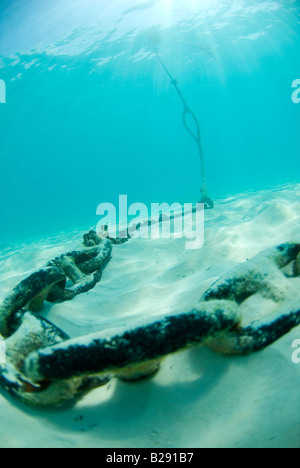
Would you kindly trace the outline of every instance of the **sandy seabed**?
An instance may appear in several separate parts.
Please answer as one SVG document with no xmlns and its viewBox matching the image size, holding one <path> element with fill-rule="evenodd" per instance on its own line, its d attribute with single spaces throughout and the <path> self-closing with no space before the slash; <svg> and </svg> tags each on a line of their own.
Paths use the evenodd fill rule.
<svg viewBox="0 0 300 468">
<path fill-rule="evenodd" d="M 198 347 L 169 356 L 164 360 L 160 371 L 154 378 L 134 383 L 125 383 L 115 379 L 105 386 L 91 393 L 72 408 L 41 410 L 25 406 L 1 391 L 0 396 L 0 447 L 77 447 L 134 448 L 275 447 L 300 448 L 300 366 L 292 362 L 292 342 L 300 337 L 299 327 L 265 350 L 247 357 L 229 357 L 218 355 L 206 347 Z M 214 210 L 205 213 L 205 244 L 201 250 L 186 250 L 186 239 L 161 240 L 133 239 L 125 245 L 114 246 L 112 260 L 104 272 L 102 281 L 90 292 L 64 304 L 47 304 L 43 315 L 74 337 L 102 330 L 104 336 L 154 320 L 161 316 L 185 312 L 196 307 L 202 294 L 222 275 L 266 248 L 291 240 L 300 241 L 300 184 L 262 192 L 245 194 L 217 202 Z M 0 252 L 0 301 L 20 281 L 52 258 L 77 246 L 82 234 L 77 232 Z"/>
</svg>

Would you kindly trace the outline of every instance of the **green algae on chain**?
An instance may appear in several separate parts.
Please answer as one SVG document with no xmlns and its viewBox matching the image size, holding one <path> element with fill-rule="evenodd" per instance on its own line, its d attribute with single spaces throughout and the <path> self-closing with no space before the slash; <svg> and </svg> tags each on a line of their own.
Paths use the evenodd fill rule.
<svg viewBox="0 0 300 468">
<path fill-rule="evenodd" d="M 98 333 L 75 339 L 71 339 L 53 324 L 29 311 L 38 311 L 45 301 L 68 300 L 91 289 L 101 278 L 102 270 L 111 258 L 112 244 L 123 244 L 124 240 L 101 239 L 92 231 L 84 236 L 84 248 L 61 256 L 49 262 L 46 267 L 20 283 L 0 307 L 0 323 L 6 334 L 7 364 L 0 369 L 0 386 L 25 403 L 39 406 L 58 405 L 77 400 L 93 389 L 106 384 L 112 377 L 132 381 L 154 374 L 159 368 L 161 360 L 167 355 L 201 344 L 207 345 L 219 353 L 228 354 L 247 354 L 261 350 L 273 343 L 300 323 L 300 244 L 291 242 L 267 250 L 241 265 L 216 282 L 203 296 L 198 307 L 190 312 L 167 317 L 150 324 L 130 330 L 106 340 Z M 249 316 L 248 303 L 256 299 L 257 317 Z M 70 290 L 65 289 L 67 277 L 75 286 Z M 264 309 L 265 304 L 272 305 L 272 314 L 268 314 Z"/>
<path fill-rule="evenodd" d="M 211 337 L 207 343 L 213 350 L 221 354 L 236 355 L 245 355 L 262 350 L 275 342 L 300 324 L 300 270 L 299 266 L 300 252 L 300 243 L 290 242 L 262 252 L 251 260 L 239 266 L 229 274 L 219 280 L 203 295 L 202 300 L 207 301 L 221 298 L 234 301 L 246 310 L 245 304 L 254 297 L 258 298 L 261 305 L 257 312 L 262 317 L 251 318 L 250 323 L 245 323 L 245 316 L 239 326 L 225 333 L 220 333 L 217 338 Z M 273 304 L 273 313 L 264 317 L 264 303 Z"/>
<path fill-rule="evenodd" d="M 49 348 L 40 350 L 29 356 L 25 363 L 26 373 L 35 380 L 67 378 L 73 376 L 91 373 L 111 372 L 115 374 L 121 373 L 126 376 L 126 369 L 130 366 L 151 362 L 184 348 L 203 343 L 224 354 L 247 354 L 263 349 L 279 339 L 300 323 L 300 297 L 298 292 L 300 284 L 298 277 L 294 272 L 300 249 L 300 245 L 289 243 L 263 252 L 250 261 L 241 265 L 216 283 L 203 295 L 198 311 L 167 318 L 125 333 L 110 340 L 103 340 L 96 334 L 68 341 Z M 261 299 L 270 301 L 274 307 L 274 316 L 255 321 L 248 326 L 243 327 L 242 305 L 250 298 L 261 294 Z M 291 276 L 285 268 L 290 266 Z M 291 296 L 296 303 L 291 304 Z M 258 310 L 258 315 L 263 311 Z"/>
<path fill-rule="evenodd" d="M 52 382 L 46 382 L 36 385 L 25 376 L 22 369 L 26 358 L 30 353 L 42 348 L 62 342 L 70 338 L 65 333 L 50 322 L 31 313 L 41 311 L 45 300 L 53 302 L 70 300 L 78 294 L 84 293 L 91 289 L 101 280 L 102 270 L 111 259 L 112 244 L 109 240 L 99 239 L 96 245 L 90 247 L 84 243 L 83 248 L 58 257 L 50 261 L 44 269 L 34 273 L 20 283 L 3 302 L 0 307 L 0 320 L 1 334 L 5 337 L 6 363 L 0 368 L 0 385 L 7 391 L 27 404 L 40 405 L 44 406 L 64 403 L 65 401 L 76 400 L 93 389 L 106 383 L 108 379 L 93 377 L 82 377 L 66 381 Z M 65 289 L 67 279 L 71 280 L 74 285 L 73 289 Z"/>
<path fill-rule="evenodd" d="M 101 280 L 102 274 L 102 270 L 110 260 L 111 256 L 112 246 L 110 240 L 103 240 L 103 245 L 98 246 L 68 253 L 57 258 L 49 262 L 46 267 L 34 273 L 17 285 L 12 292 L 3 302 L 0 306 L 0 334 L 6 337 L 10 335 L 9 324 L 13 317 L 21 308 L 35 312 L 41 311 L 45 300 L 52 302 L 59 300 L 64 301 L 73 299 L 76 295 L 84 293 L 93 288 Z M 67 279 L 70 279 L 75 286 L 71 289 L 66 289 Z"/>
<path fill-rule="evenodd" d="M 15 332 L 6 341 L 6 364 L 2 366 L 0 373 L 0 384 L 2 388 L 16 398 L 27 404 L 37 406 L 58 406 L 73 403 L 95 388 L 102 386 L 108 382 L 108 378 L 104 377 L 90 376 L 83 376 L 76 378 L 66 380 L 52 381 L 44 381 L 37 384 L 28 378 L 23 372 L 24 362 L 29 354 L 41 348 L 61 343 L 69 338 L 66 334 L 50 322 L 29 312 L 24 312 L 17 317 L 18 325 Z"/>
<path fill-rule="evenodd" d="M 66 379 L 80 375 L 100 373 L 114 373 L 122 372 L 126 377 L 126 369 L 130 366 L 137 365 L 158 360 L 177 351 L 204 343 L 207 338 L 225 330 L 229 330 L 239 323 L 241 318 L 236 304 L 229 301 L 213 301 L 209 303 L 202 303 L 198 309 L 189 313 L 172 316 L 114 337 L 108 340 L 101 339 L 101 333 L 88 335 L 83 337 L 66 341 L 57 345 L 39 350 L 28 357 L 24 365 L 24 372 L 31 379 L 36 382 L 55 379 Z"/>
</svg>

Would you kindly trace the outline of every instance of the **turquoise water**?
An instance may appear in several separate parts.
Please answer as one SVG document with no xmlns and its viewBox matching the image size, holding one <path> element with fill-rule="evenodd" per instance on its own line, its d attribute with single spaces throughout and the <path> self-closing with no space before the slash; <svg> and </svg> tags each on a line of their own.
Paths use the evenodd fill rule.
<svg viewBox="0 0 300 468">
<path fill-rule="evenodd" d="M 41 238 L 64 231 L 87 228 L 97 223 L 96 208 L 102 202 L 116 203 L 120 194 L 127 194 L 130 202 L 194 202 L 199 199 L 201 184 L 201 167 L 195 144 L 181 123 L 182 105 L 170 81 L 153 52 L 154 44 L 171 74 L 175 77 L 189 105 L 199 118 L 210 197 L 216 200 L 241 192 L 262 190 L 275 186 L 299 181 L 299 140 L 300 106 L 292 102 L 292 82 L 300 77 L 300 7 L 298 1 L 224 0 L 155 0 L 151 1 L 111 0 L 2 0 L 0 6 L 0 77 L 6 84 L 6 104 L 0 104 L 1 183 L 1 245 Z"/>
</svg>

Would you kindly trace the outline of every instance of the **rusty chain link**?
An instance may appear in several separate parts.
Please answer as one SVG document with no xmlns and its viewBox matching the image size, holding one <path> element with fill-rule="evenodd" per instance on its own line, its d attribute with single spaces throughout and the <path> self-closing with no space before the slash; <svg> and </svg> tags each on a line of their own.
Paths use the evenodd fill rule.
<svg viewBox="0 0 300 468">
<path fill-rule="evenodd" d="M 56 326 L 37 314 L 43 307 L 44 301 L 61 302 L 72 300 L 76 295 L 89 291 L 101 280 L 102 271 L 111 259 L 112 245 L 126 243 L 130 236 L 124 239 L 99 238 L 95 231 L 85 234 L 82 248 L 53 259 L 43 268 L 20 283 L 3 302 L 0 307 L 0 335 L 5 339 L 6 353 L 6 363 L 0 367 L 0 385 L 7 391 L 27 404 L 44 406 L 76 401 L 93 389 L 105 385 L 113 376 L 130 382 L 156 373 L 164 356 L 200 344 L 206 344 L 219 353 L 243 355 L 262 350 L 300 324 L 300 244 L 291 242 L 267 250 L 238 267 L 216 283 L 203 295 L 197 308 L 187 313 L 166 317 L 153 323 L 127 331 L 110 339 L 102 339 L 100 332 L 72 339 Z M 248 313 L 247 304 L 253 300 L 259 301 L 258 318 Z M 66 287 L 69 279 L 74 285 L 70 288 Z"/>
</svg>

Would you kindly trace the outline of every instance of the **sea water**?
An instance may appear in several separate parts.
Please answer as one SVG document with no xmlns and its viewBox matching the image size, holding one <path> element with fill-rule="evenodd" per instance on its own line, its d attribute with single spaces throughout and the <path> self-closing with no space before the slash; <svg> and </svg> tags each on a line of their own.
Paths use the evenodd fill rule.
<svg viewBox="0 0 300 468">
<path fill-rule="evenodd" d="M 299 98 L 300 60 L 299 55 L 300 45 L 299 2 L 295 0 L 120 0 L 0 0 L 0 71 L 1 237 L 1 245 L 41 238 L 76 229 L 84 229 L 97 224 L 96 210 L 100 203 L 117 203 L 120 195 L 127 195 L 130 203 L 184 202 L 193 203 L 199 201 L 201 185 L 201 167 L 196 145 L 182 124 L 182 102 L 154 53 L 155 47 L 169 72 L 176 79 L 184 98 L 199 120 L 209 194 L 215 200 L 243 192 L 260 190 L 299 181 L 299 134 L 300 112 Z"/>
<path fill-rule="evenodd" d="M 183 124 L 183 111 L 190 110 L 188 125 L 195 137 L 199 121 L 208 192 L 216 209 L 205 211 L 197 233 L 205 232 L 205 247 L 189 250 L 182 238 L 144 240 L 138 239 L 114 247 L 113 256 L 99 286 L 67 303 L 44 304 L 42 315 L 73 337 L 101 331 L 104 337 L 198 307 L 200 297 L 221 276 L 265 249 L 299 237 L 300 190 L 299 173 L 300 78 L 299 0 L 0 0 L 0 148 L 1 166 L 0 303 L 20 281 L 58 255 L 75 249 L 83 233 L 92 226 L 102 226 L 105 211 L 121 212 L 125 199 L 129 214 L 139 209 L 144 218 L 160 216 L 157 204 L 191 207 L 200 200 L 203 181 L 199 147 Z M 28 410 L 1 390 L 0 446 L 156 447 L 299 447 L 299 392 L 300 340 L 299 327 L 262 352 L 245 357 L 225 357 L 201 347 L 167 357 L 154 379 L 128 385 L 115 379 L 65 412 Z M 262 317 L 275 305 L 258 295 L 246 303 L 250 318 Z M 0 365 L 6 366 L 6 342 L 0 338 Z M 124 212 L 118 220 L 125 230 Z M 297 301 L 291 296 L 291 309 Z"/>
</svg>

